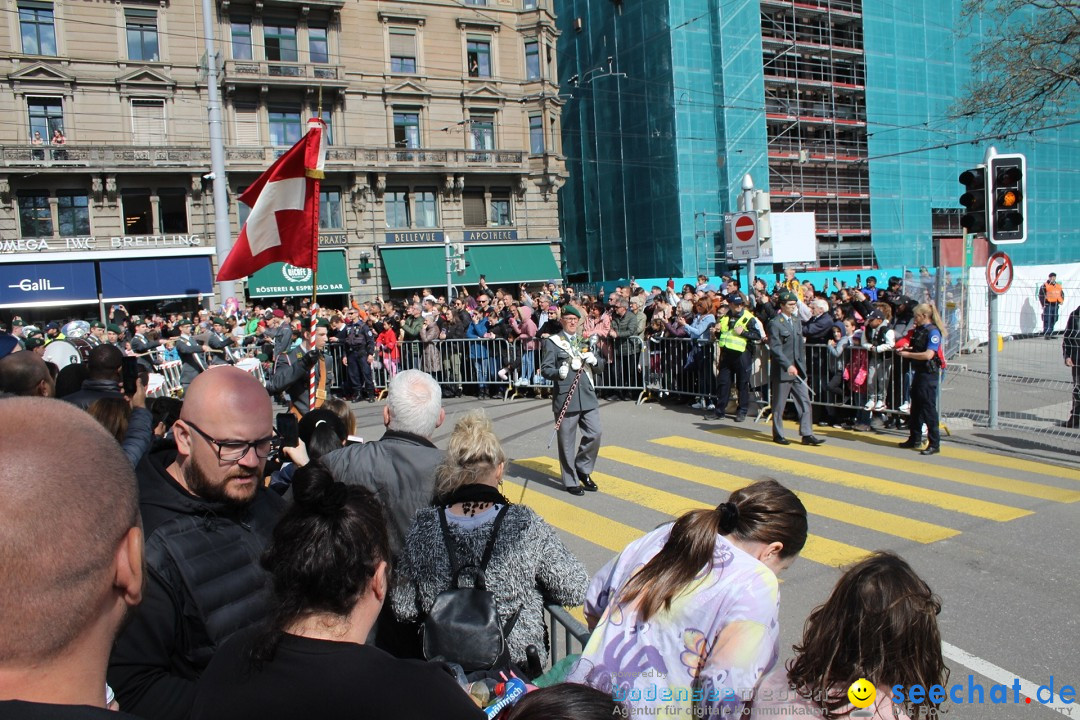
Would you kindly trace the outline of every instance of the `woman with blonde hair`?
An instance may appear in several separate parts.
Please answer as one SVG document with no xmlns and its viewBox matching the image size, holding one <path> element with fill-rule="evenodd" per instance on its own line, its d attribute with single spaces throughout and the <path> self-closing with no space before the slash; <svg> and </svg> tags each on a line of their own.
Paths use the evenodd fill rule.
<svg viewBox="0 0 1080 720">
<path fill-rule="evenodd" d="M 926 426 L 928 445 L 919 453 L 926 456 L 940 453 L 939 415 L 937 405 L 937 394 L 940 370 L 943 366 L 943 350 L 946 331 L 937 310 L 932 304 L 923 303 L 916 306 L 913 311 L 915 327 L 909 344 L 897 350 L 901 358 L 910 360 L 914 374 L 911 389 L 911 402 L 909 422 L 909 438 L 898 447 L 913 449 L 922 445 L 922 426 Z"/>
<path fill-rule="evenodd" d="M 566 548 L 553 529 L 530 508 L 512 504 L 500 491 L 507 459 L 490 422 L 480 410 L 462 417 L 451 434 L 445 460 L 436 472 L 435 506 L 418 511 L 403 547 L 390 600 L 396 617 L 403 622 L 422 620 L 431 610 L 437 596 L 453 586 L 453 568 L 479 567 L 486 552 L 491 552 L 485 572 L 487 590 L 494 594 L 499 623 L 504 629 L 511 662 L 535 673 L 548 661 L 544 608 L 547 603 L 569 606 L 581 605 L 589 577 L 580 561 Z M 536 655 L 530 668 L 528 647 L 535 647 Z M 450 545 L 456 549 L 456 556 L 452 561 Z M 451 535 L 452 543 L 447 543 L 444 533 Z"/>
</svg>

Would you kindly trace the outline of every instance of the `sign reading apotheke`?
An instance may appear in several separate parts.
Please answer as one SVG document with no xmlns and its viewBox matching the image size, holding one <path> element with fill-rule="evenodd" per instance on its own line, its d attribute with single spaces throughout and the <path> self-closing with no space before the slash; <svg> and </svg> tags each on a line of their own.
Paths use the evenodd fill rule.
<svg viewBox="0 0 1080 720">
<path fill-rule="evenodd" d="M 259 270 L 248 279 L 248 295 L 254 297 L 302 296 L 311 294 L 313 273 L 310 269 L 300 268 L 284 263 L 274 263 Z M 339 251 L 319 252 L 318 283 L 317 294 L 348 294 L 351 290 L 344 253 Z"/>
<path fill-rule="evenodd" d="M 518 231 L 515 229 L 489 229 L 487 230 L 465 230 L 463 238 L 464 242 L 503 241 L 514 241 L 518 240 Z"/>
<path fill-rule="evenodd" d="M 94 236 L 77 236 L 57 238 L 21 238 L 0 240 L 0 254 L 29 253 L 42 253 L 66 251 L 109 249 L 133 249 L 187 247 L 203 246 L 203 238 L 195 234 L 188 235 L 172 234 L 170 235 L 114 236 L 107 239 Z"/>
</svg>

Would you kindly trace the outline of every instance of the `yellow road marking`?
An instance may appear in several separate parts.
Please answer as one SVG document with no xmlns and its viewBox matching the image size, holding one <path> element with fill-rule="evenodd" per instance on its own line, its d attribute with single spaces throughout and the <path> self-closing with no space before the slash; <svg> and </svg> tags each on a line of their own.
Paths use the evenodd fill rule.
<svg viewBox="0 0 1080 720">
<path fill-rule="evenodd" d="M 716 505 L 695 500 L 665 491 L 652 488 L 603 473 L 594 472 L 592 476 L 611 496 L 675 517 L 693 509 L 712 509 Z M 809 535 L 801 556 L 827 566 L 838 567 L 858 562 L 868 555 L 870 551 L 814 535 Z M 551 458 L 541 457 L 514 461 L 517 465 L 555 477 L 560 477 L 559 461 Z M 569 531 L 579 535 L 575 529 Z"/>
<path fill-rule="evenodd" d="M 644 535 L 643 531 L 581 508 L 570 503 L 552 498 L 542 492 L 525 492 L 523 503 L 534 510 L 552 526 L 599 546 L 617 553 L 621 552 L 627 545 Z M 504 484 L 505 494 L 512 499 L 521 497 L 522 485 L 506 480 Z"/>
<path fill-rule="evenodd" d="M 886 534 L 921 543 L 930 543 L 960 535 L 957 530 L 800 491 L 798 495 L 809 513 L 834 520 L 863 527 Z M 748 479 L 687 463 L 675 461 L 620 447 L 603 447 L 600 452 L 602 457 L 632 466 L 730 492 L 747 485 Z"/>
<path fill-rule="evenodd" d="M 868 477 L 830 467 L 796 461 L 741 449 L 732 445 L 722 445 L 679 436 L 653 439 L 653 443 L 762 467 L 779 472 L 800 476 L 909 501 L 933 506 L 977 517 L 1003 522 L 1034 514 L 1027 510 L 891 481 Z"/>
<path fill-rule="evenodd" d="M 1018 480 L 911 459 L 898 458 L 889 455 L 887 463 L 890 468 L 918 475 L 981 488 L 1010 493 L 1056 502 L 1069 503 L 1080 501 L 1080 491 L 1070 490 L 1022 480 Z M 796 451 L 826 456 L 839 461 L 859 463 L 879 467 L 882 463 L 882 455 L 852 448 L 850 444 L 839 446 L 819 446 L 812 448 L 793 442 L 788 448 Z M 707 430 L 714 434 L 771 443 L 771 437 L 749 429 L 721 427 Z M 951 447 L 948 456 L 955 457 Z"/>
</svg>

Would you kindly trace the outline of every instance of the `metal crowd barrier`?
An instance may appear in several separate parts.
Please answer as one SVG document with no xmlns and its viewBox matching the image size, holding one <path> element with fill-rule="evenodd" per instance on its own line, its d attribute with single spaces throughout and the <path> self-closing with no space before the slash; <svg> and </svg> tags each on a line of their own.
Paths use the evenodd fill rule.
<svg viewBox="0 0 1080 720">
<path fill-rule="evenodd" d="M 591 632 L 564 608 L 558 605 L 550 604 L 545 607 L 550 622 L 548 622 L 550 647 L 549 652 L 550 663 L 552 666 L 564 657 L 576 653 L 581 653 L 589 638 Z"/>
</svg>

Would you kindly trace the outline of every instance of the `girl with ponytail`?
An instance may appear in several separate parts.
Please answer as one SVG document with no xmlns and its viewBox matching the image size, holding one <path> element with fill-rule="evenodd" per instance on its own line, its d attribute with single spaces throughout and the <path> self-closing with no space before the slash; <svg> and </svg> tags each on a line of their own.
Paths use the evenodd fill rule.
<svg viewBox="0 0 1080 720">
<path fill-rule="evenodd" d="M 604 691 L 633 708 L 675 708 L 698 715 L 737 716 L 759 678 L 775 664 L 778 656 L 778 573 L 790 566 L 805 544 L 807 533 L 806 510 L 795 494 L 772 479 L 741 488 L 713 510 L 693 510 L 631 544 L 592 579 L 584 608 L 593 633 L 567 680 L 587 684 Z"/>
<path fill-rule="evenodd" d="M 368 489 L 337 482 L 318 460 L 297 470 L 293 482 L 294 504 L 278 524 L 262 560 L 273 590 L 274 610 L 264 625 L 235 634 L 219 648 L 200 680 L 192 720 L 268 720 L 305 717 L 327 720 L 356 717 L 358 707 L 365 718 L 433 717 L 477 720 L 485 716 L 440 665 L 398 659 L 365 643 L 387 596 L 390 551 L 385 516 L 377 499 Z"/>
</svg>

